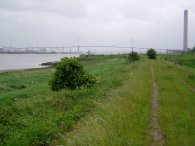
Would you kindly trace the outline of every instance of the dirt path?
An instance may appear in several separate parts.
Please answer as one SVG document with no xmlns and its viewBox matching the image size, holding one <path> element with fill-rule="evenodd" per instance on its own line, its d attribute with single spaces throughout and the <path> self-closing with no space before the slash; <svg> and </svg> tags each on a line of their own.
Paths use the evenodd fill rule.
<svg viewBox="0 0 195 146">
<path fill-rule="evenodd" d="M 160 145 L 158 146 L 164 145 L 164 137 L 160 129 L 158 117 L 158 113 L 159 107 L 157 96 L 158 98 L 158 90 L 156 82 L 155 75 L 154 71 L 153 64 L 151 64 L 151 68 L 152 80 L 152 87 L 153 93 L 152 91 L 151 107 L 152 108 L 151 115 L 151 134 L 153 138 L 153 141 L 151 145 L 153 146 Z"/>
</svg>

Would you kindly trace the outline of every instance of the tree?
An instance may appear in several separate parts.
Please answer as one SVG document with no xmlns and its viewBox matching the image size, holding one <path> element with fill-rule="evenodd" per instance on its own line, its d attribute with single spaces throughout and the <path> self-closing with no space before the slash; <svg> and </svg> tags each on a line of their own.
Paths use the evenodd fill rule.
<svg viewBox="0 0 195 146">
<path fill-rule="evenodd" d="M 156 59 L 157 53 L 156 55 L 156 51 L 152 48 L 148 50 L 146 54 L 147 54 L 148 58 L 152 59 Z"/>
</svg>

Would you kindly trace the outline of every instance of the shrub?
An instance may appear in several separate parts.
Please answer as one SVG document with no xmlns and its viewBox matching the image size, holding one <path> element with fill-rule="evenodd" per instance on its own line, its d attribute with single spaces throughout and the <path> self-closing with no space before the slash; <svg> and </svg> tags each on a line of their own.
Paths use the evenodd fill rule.
<svg viewBox="0 0 195 146">
<path fill-rule="evenodd" d="M 148 58 L 152 59 L 156 59 L 156 57 L 157 55 L 155 50 L 151 48 L 151 49 L 148 50 L 147 53 Z"/>
<path fill-rule="evenodd" d="M 190 51 L 190 53 L 195 53 L 195 47 L 193 47 Z"/>
<path fill-rule="evenodd" d="M 82 65 L 77 59 L 73 58 L 63 58 L 60 63 L 56 66 L 56 71 L 54 75 L 52 81 L 51 79 L 50 83 L 52 90 L 57 91 L 63 88 L 75 89 L 77 88 L 86 87 L 90 87 L 94 85 L 96 81 L 96 78 L 93 76 L 87 73 L 83 70 L 83 66 Z"/>
<path fill-rule="evenodd" d="M 188 79 L 193 80 L 195 80 L 195 75 L 191 73 L 188 75 Z"/>
<path fill-rule="evenodd" d="M 176 59 L 175 62 L 175 64 L 183 65 L 184 64 L 184 60 L 180 59 Z"/>
<path fill-rule="evenodd" d="M 22 84 L 12 84 L 7 86 L 9 86 L 9 87 L 17 89 L 21 89 L 26 88 L 26 86 Z"/>
<path fill-rule="evenodd" d="M 140 60 L 140 56 L 137 54 L 138 53 L 133 51 L 129 53 L 128 56 L 128 61 L 131 62 L 135 61 Z"/>
</svg>

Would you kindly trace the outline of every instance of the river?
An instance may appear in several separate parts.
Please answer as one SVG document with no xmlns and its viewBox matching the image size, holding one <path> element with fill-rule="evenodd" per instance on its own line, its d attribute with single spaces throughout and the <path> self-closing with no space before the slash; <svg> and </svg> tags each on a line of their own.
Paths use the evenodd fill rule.
<svg viewBox="0 0 195 146">
<path fill-rule="evenodd" d="M 80 55 L 76 54 L 0 54 L 0 71 L 15 70 L 22 69 L 39 68 L 44 67 L 40 65 L 42 63 L 56 61 L 60 61 L 61 58 L 66 57 L 77 57 Z"/>
</svg>

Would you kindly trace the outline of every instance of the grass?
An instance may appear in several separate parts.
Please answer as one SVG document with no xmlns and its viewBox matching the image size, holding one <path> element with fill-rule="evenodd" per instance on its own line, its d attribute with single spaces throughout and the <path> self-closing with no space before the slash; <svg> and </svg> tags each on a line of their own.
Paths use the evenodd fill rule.
<svg viewBox="0 0 195 146">
<path fill-rule="evenodd" d="M 177 146 L 178 145 L 195 145 L 194 137 L 195 135 L 195 106 L 194 108 L 195 100 L 195 93 L 188 86 L 195 87 L 194 85 L 195 81 L 193 77 L 189 78 L 188 75 L 192 74 L 186 67 L 175 65 L 171 63 L 163 62 L 161 59 L 156 61 L 147 61 L 147 63 L 142 62 L 138 68 L 134 70 L 133 76 L 129 76 L 129 80 L 120 88 L 115 93 L 111 92 L 107 99 L 101 103 L 99 105 L 95 112 L 82 120 L 72 132 L 63 134 L 57 141 L 53 141 L 53 145 L 68 145 L 72 146 L 79 145 L 83 146 L 88 145 L 110 145 L 114 146 L 123 145 L 150 145 L 152 140 L 150 133 L 150 114 L 151 80 L 150 72 L 148 68 L 149 62 L 153 62 L 157 85 L 158 85 L 159 114 L 158 118 L 159 118 L 160 127 L 164 136 L 165 145 Z M 187 83 L 189 86 L 185 85 L 183 82 Z"/>
<path fill-rule="evenodd" d="M 166 145 L 195 145 L 194 137 L 195 135 L 195 101 L 195 93 L 190 90 L 187 86 L 180 81 L 180 79 L 183 80 L 181 76 L 180 78 L 174 74 L 180 73 L 178 72 L 173 72 L 175 71 L 174 67 L 173 69 L 168 68 L 168 65 L 164 63 L 160 62 L 159 62 L 154 65 L 156 65 L 157 83 L 159 88 L 159 92 L 160 112 L 159 111 L 160 122 L 164 135 L 166 135 Z"/>
<path fill-rule="evenodd" d="M 178 77 L 176 78 L 181 78 L 186 82 L 192 86 L 195 87 L 195 54 L 183 54 L 179 55 L 173 55 L 160 57 L 168 61 L 167 64 L 168 62 L 168 68 L 173 71 L 171 72 L 176 74 L 174 75 Z M 176 63 L 178 59 L 181 60 L 182 60 L 183 64 L 180 64 Z M 171 58 L 172 59 L 167 59 L 167 58 Z"/>
<path fill-rule="evenodd" d="M 26 71 L 5 73 L 0 73 L 0 145 L 12 145 L 16 146 L 25 145 L 82 145 L 110 145 L 114 146 L 123 145 L 150 145 L 153 139 L 150 134 L 151 124 L 151 103 L 152 85 L 150 67 L 151 61 L 154 65 L 154 71 L 158 88 L 159 112 L 159 121 L 161 130 L 164 136 L 165 145 L 177 146 L 178 145 L 195 145 L 194 135 L 195 137 L 195 94 L 193 90 L 195 87 L 195 79 L 194 56 L 189 54 L 180 56 L 160 56 L 161 59 L 153 60 L 147 60 L 144 55 L 140 61 L 132 63 L 127 63 L 127 56 L 123 55 L 82 56 L 81 59 L 85 69 L 88 72 L 97 76 L 98 80 L 97 84 L 91 88 L 72 90 L 65 89 L 59 92 L 53 92 L 48 85 L 48 82 L 51 78 L 55 70 L 54 68 L 40 69 Z M 179 58 L 182 59 L 182 64 L 174 62 Z"/>
<path fill-rule="evenodd" d="M 194 137 L 195 135 L 195 99 L 195 93 L 188 87 L 190 86 L 195 88 L 195 80 L 191 80 L 186 76 L 190 73 L 184 68 L 183 70 L 181 67 L 175 66 L 170 66 L 170 64 L 161 61 L 157 61 L 155 64 L 155 69 L 158 87 L 159 89 L 159 95 L 160 109 L 159 116 L 161 128 L 165 136 L 166 136 L 165 141 L 165 145 L 177 146 L 178 145 L 195 145 Z M 186 82 L 189 86 L 187 86 L 183 83 Z"/>
<path fill-rule="evenodd" d="M 129 69 L 128 80 L 124 83 L 122 87 L 118 88 L 118 90 L 109 92 L 108 94 L 108 98 L 104 100 L 100 103 L 98 103 L 98 107 L 94 113 L 88 116 L 84 119 L 77 125 L 76 129 L 68 134 L 67 133 L 62 136 L 57 140 L 53 142 L 53 145 L 64 145 L 77 146 L 75 145 L 84 146 L 88 145 L 99 146 L 99 145 L 104 146 L 110 145 L 114 146 L 140 145 L 149 145 L 151 138 L 149 134 L 150 126 L 148 123 L 150 123 L 150 107 L 151 87 L 151 83 L 150 66 L 148 62 L 143 62 L 139 63 L 135 63 L 133 68 Z M 140 90 L 142 92 L 136 92 Z"/>
<path fill-rule="evenodd" d="M 186 66 L 190 68 L 195 68 L 195 54 L 181 54 L 177 55 L 161 55 L 162 58 L 168 61 L 174 62 L 176 64 L 183 65 L 181 66 Z"/>
<path fill-rule="evenodd" d="M 0 76 L 0 107 L 6 107 L 14 102 L 14 100 L 20 99 L 34 97 L 32 96 L 43 94 L 47 92 L 49 90 L 48 83 L 49 78 L 50 78 L 54 71 L 54 69 L 36 69 L 38 70 L 25 71 L 17 72 L 1 73 Z"/>
<path fill-rule="evenodd" d="M 112 58 L 105 58 L 103 57 L 101 61 L 99 60 L 87 61 L 83 62 L 85 69 L 89 72 L 95 74 L 98 78 L 98 82 L 96 86 L 92 88 L 80 89 L 74 91 L 65 89 L 59 92 L 52 92 L 48 86 L 48 81 L 51 77 L 55 69 L 43 69 L 21 72 L 4 73 L 0 75 L 1 80 L 0 109 L 0 136 L 1 138 L 0 143 L 3 145 L 45 145 L 49 144 L 51 140 L 56 138 L 61 133 L 70 131 L 80 118 L 84 117 L 89 112 L 94 109 L 95 105 L 94 102 L 103 99 L 108 91 L 118 87 L 128 78 L 128 73 L 129 67 L 124 59 L 114 57 Z M 22 86 L 22 88 L 17 88 Z"/>
</svg>

